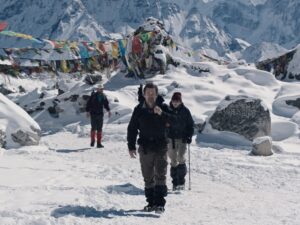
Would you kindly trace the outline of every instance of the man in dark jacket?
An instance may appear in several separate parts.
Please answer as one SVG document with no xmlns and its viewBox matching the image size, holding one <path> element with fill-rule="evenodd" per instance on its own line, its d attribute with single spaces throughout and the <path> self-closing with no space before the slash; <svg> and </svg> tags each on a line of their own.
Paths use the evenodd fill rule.
<svg viewBox="0 0 300 225">
<path fill-rule="evenodd" d="M 97 88 L 97 91 L 92 93 L 88 101 L 86 106 L 87 116 L 91 118 L 91 132 L 90 134 L 91 138 L 91 142 L 90 144 L 92 148 L 95 144 L 96 134 L 97 131 L 97 148 L 103 148 L 102 141 L 101 143 L 102 136 L 103 118 L 104 114 L 103 109 L 104 108 L 107 110 L 109 118 L 111 116 L 110 107 L 109 108 L 109 103 L 106 96 L 103 92 L 103 85 L 99 84 Z"/>
<path fill-rule="evenodd" d="M 172 180 L 173 186 L 173 190 L 184 190 L 185 180 L 185 176 L 187 172 L 186 162 L 185 156 L 187 145 L 191 143 L 194 130 L 194 122 L 190 112 L 188 108 L 183 104 L 182 100 L 182 96 L 180 92 L 175 92 L 171 99 L 170 106 L 174 114 L 178 115 L 180 119 L 174 123 L 171 122 L 169 125 L 168 138 L 169 138 L 168 149 L 168 155 L 171 161 L 171 166 L 170 173 Z"/>
<path fill-rule="evenodd" d="M 167 172 L 167 147 L 166 124 L 177 118 L 175 116 L 170 114 L 169 107 L 165 104 L 157 102 L 158 90 L 157 86 L 151 83 L 149 83 L 144 86 L 143 92 L 145 100 L 135 107 L 130 121 L 128 127 L 127 137 L 129 153 L 132 158 L 136 158 L 136 138 L 139 133 L 139 137 L 138 141 L 139 146 L 138 150 L 140 158 L 140 162 L 145 185 L 145 194 L 148 205 L 144 207 L 145 211 L 155 211 L 159 213 L 163 212 L 166 201 L 165 198 L 167 195 L 166 176 Z"/>
</svg>

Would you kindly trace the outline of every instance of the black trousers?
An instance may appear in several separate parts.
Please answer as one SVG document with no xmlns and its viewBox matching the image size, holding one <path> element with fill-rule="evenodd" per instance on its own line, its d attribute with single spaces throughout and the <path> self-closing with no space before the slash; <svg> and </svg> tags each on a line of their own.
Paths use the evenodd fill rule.
<svg viewBox="0 0 300 225">
<path fill-rule="evenodd" d="M 102 131 L 103 123 L 103 114 L 98 114 L 100 115 L 91 115 L 91 130 L 94 131 Z"/>
</svg>

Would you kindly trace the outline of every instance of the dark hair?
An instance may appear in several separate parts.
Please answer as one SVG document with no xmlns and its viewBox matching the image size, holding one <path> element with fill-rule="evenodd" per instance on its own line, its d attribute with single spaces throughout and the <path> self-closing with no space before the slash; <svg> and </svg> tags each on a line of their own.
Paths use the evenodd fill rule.
<svg viewBox="0 0 300 225">
<path fill-rule="evenodd" d="M 143 91 L 144 95 L 147 88 L 150 89 L 155 88 L 156 92 L 157 95 L 158 93 L 158 89 L 157 85 L 156 85 L 152 83 L 147 83 L 144 87 Z"/>
</svg>

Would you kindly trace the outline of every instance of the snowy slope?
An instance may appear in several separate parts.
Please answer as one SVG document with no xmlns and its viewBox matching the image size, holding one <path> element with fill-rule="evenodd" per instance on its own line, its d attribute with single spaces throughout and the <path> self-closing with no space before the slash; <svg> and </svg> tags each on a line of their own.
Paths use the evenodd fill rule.
<svg viewBox="0 0 300 225">
<path fill-rule="evenodd" d="M 240 57 L 244 59 L 248 62 L 252 63 L 262 61 L 268 59 L 276 58 L 277 57 L 282 55 L 287 52 L 287 49 L 286 49 L 282 47 L 277 44 L 263 42 L 261 43 L 252 45 L 242 51 L 242 57 Z"/>
<path fill-rule="evenodd" d="M 202 121 L 212 113 L 220 101 L 227 95 L 246 95 L 261 98 L 271 112 L 273 147 L 274 155 L 269 157 L 257 157 L 249 155 L 249 149 L 245 148 L 239 143 L 224 143 L 210 142 L 196 132 L 191 147 L 191 189 L 178 194 L 170 192 L 167 198 L 166 212 L 162 215 L 140 212 L 146 202 L 143 195 L 143 182 L 138 159 L 129 159 L 126 143 L 126 129 L 133 108 L 137 103 L 137 91 L 140 81 L 130 78 L 125 78 L 123 73 L 114 73 L 110 80 L 104 80 L 105 91 L 111 103 L 113 116 L 109 119 L 105 113 L 104 120 L 104 149 L 89 148 L 89 135 L 90 127 L 84 113 L 76 114 L 71 110 L 63 117 L 71 121 L 59 124 L 55 118 L 49 119 L 46 113 L 40 115 L 40 119 L 57 124 L 60 131 L 42 137 L 40 146 L 1 150 L 0 185 L 0 224 L 154 224 L 259 224 L 270 225 L 288 224 L 297 225 L 300 220 L 300 181 L 299 128 L 297 122 L 297 108 L 291 114 L 289 109 L 281 108 L 280 114 L 273 105 L 283 97 L 296 95 L 299 84 L 278 82 L 271 73 L 260 71 L 251 66 L 234 63 L 227 65 L 218 65 L 212 62 L 194 63 L 193 65 L 208 68 L 210 72 L 200 72 L 180 67 L 170 67 L 166 75 L 158 75 L 150 79 L 158 85 L 168 104 L 174 91 L 182 91 L 184 104 L 189 107 L 196 122 Z M 30 84 L 24 83 L 24 89 L 33 90 L 43 82 L 46 88 L 51 82 L 47 80 L 32 80 Z M 33 101 L 31 97 L 25 98 L 29 94 L 21 95 L 12 94 L 8 95 L 15 100 L 23 98 L 24 103 Z M 76 88 L 78 95 L 88 90 L 81 87 Z M 168 174 L 168 185 L 170 188 L 171 182 Z M 56 97 L 48 95 L 49 99 Z M 71 81 L 70 90 L 73 90 Z"/>
<path fill-rule="evenodd" d="M 45 147 L 27 149 L 5 152 L 1 158 L 1 185 L 0 194 L 1 198 L 0 215 L 0 224 L 154 224 L 206 224 L 210 225 L 231 224 L 261 224 L 268 225 L 291 224 L 296 225 L 300 221 L 299 214 L 299 155 L 277 154 L 269 158 L 249 156 L 247 152 L 225 149 L 219 151 L 191 144 L 191 166 L 192 190 L 177 194 L 169 193 L 167 198 L 166 211 L 163 215 L 159 216 L 153 213 L 145 213 L 140 211 L 145 202 L 143 194 L 143 184 L 138 160 L 129 158 L 124 144 L 126 125 L 110 125 L 106 127 L 105 148 L 101 150 L 87 148 L 88 138 L 80 137 L 76 133 L 62 132 L 44 138 Z M 172 185 L 168 178 L 168 186 Z"/>
</svg>

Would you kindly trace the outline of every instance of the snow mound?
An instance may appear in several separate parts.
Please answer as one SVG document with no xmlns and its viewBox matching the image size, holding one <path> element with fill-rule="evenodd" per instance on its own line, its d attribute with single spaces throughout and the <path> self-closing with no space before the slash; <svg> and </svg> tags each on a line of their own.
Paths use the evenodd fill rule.
<svg viewBox="0 0 300 225">
<path fill-rule="evenodd" d="M 15 147 L 26 145 L 37 145 L 39 142 L 41 134 L 41 130 L 39 126 L 22 108 L 18 106 L 7 98 L 2 94 L 0 92 L 0 130 L 5 133 L 5 142 L 2 147 L 10 148 Z"/>
<path fill-rule="evenodd" d="M 295 123 L 288 121 L 284 121 L 286 122 L 273 122 L 272 124 L 271 135 L 273 140 L 276 141 L 281 141 L 290 137 L 297 133 L 298 129 L 297 123 L 296 125 Z"/>
<path fill-rule="evenodd" d="M 293 115 L 299 111 L 300 107 L 300 95 L 297 95 L 293 96 L 288 96 L 280 97 L 275 100 L 272 105 L 274 115 L 275 114 L 281 116 L 290 118 L 294 116 Z"/>
<path fill-rule="evenodd" d="M 263 71 L 255 70 L 256 69 L 242 68 L 239 68 L 235 69 L 236 73 L 240 75 L 253 82 L 254 84 L 262 86 L 274 86 L 278 85 L 278 82 L 275 77 L 271 73 Z"/>
</svg>

